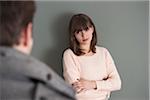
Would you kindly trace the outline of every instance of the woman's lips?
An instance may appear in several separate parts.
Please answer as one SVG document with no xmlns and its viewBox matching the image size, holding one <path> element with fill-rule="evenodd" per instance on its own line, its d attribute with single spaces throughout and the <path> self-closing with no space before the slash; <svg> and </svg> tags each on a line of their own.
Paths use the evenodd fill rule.
<svg viewBox="0 0 150 100">
<path fill-rule="evenodd" d="M 88 40 L 88 37 L 87 39 L 83 39 L 84 42 Z"/>
</svg>

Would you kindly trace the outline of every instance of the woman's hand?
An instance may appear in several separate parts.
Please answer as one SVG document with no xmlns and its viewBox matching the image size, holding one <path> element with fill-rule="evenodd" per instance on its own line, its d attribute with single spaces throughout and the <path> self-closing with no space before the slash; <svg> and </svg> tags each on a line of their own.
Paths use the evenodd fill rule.
<svg viewBox="0 0 150 100">
<path fill-rule="evenodd" d="M 94 81 L 92 81 L 81 79 L 76 82 L 72 84 L 74 89 L 75 89 L 77 93 L 81 93 L 79 92 L 84 91 L 91 89 L 95 89 L 96 87 L 96 82 Z"/>
</svg>

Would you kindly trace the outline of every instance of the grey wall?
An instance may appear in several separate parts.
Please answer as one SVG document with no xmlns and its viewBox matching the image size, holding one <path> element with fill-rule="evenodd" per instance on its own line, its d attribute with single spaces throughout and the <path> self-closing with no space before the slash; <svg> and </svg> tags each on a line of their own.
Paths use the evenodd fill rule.
<svg viewBox="0 0 150 100">
<path fill-rule="evenodd" d="M 37 12 L 35 17 L 34 30 L 34 45 L 32 55 L 38 58 L 43 61 L 49 65 L 60 75 L 62 75 L 62 55 L 63 51 L 68 45 L 68 34 L 67 29 L 70 18 L 73 14 L 78 13 L 84 13 L 90 16 L 93 20 L 97 29 L 98 37 L 98 45 L 104 46 L 104 47 L 108 48 L 112 55 L 114 59 L 122 80 L 122 88 L 120 91 L 114 92 L 112 94 L 111 100 L 148 100 L 148 2 L 130 2 L 132 1 L 124 2 L 115 1 L 111 2 L 98 1 L 88 2 L 79 2 L 81 1 L 76 2 L 62 1 L 64 2 L 56 1 L 37 1 Z"/>
</svg>

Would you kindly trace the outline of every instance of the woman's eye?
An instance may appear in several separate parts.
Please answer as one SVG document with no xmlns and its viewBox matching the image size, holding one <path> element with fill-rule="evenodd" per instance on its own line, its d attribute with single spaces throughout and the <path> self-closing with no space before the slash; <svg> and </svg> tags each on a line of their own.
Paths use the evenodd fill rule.
<svg viewBox="0 0 150 100">
<path fill-rule="evenodd" d="M 79 34 L 79 31 L 76 31 L 75 34 Z"/>
<path fill-rule="evenodd" d="M 90 29 L 88 27 L 84 30 L 88 31 Z"/>
<path fill-rule="evenodd" d="M 75 34 L 79 34 L 80 33 L 76 31 Z"/>
<path fill-rule="evenodd" d="M 78 34 L 82 31 L 79 30 L 74 33 Z"/>
</svg>

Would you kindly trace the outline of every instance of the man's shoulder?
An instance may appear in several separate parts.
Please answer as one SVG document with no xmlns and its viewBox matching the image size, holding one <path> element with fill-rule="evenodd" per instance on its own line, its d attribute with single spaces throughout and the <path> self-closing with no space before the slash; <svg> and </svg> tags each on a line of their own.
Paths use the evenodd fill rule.
<svg viewBox="0 0 150 100">
<path fill-rule="evenodd" d="M 2 63 L 0 63 L 0 73 L 2 73 L 6 75 L 9 75 L 11 73 L 17 73 L 16 75 L 24 76 L 25 77 L 34 80 L 38 82 L 45 83 L 45 86 L 51 87 L 55 90 L 60 92 L 60 94 L 68 95 L 68 97 L 73 98 L 74 96 L 74 92 L 71 87 L 67 84 L 65 82 L 56 72 L 47 65 L 44 63 L 33 57 L 29 55 L 24 54 L 13 49 L 3 49 L 3 51 L 0 47 L 0 54 L 4 55 L 6 56 L 1 57 L 0 55 L 0 62 L 4 62 Z M 56 93 L 56 95 L 60 95 L 58 94 Z"/>
<path fill-rule="evenodd" d="M 74 98 L 74 93 L 71 87 L 65 83 L 63 79 L 54 71 L 48 66 L 42 62 L 33 57 L 22 53 L 10 48 L 11 49 L 1 49 L 0 47 L 0 73 L 10 78 L 14 82 L 17 80 L 14 80 L 16 78 L 16 74 L 18 76 L 22 76 L 27 79 L 31 79 L 36 81 L 34 82 L 43 83 L 44 87 L 50 92 L 51 91 L 56 91 L 55 95 L 59 96 L 58 97 L 64 94 L 65 95 L 71 98 Z M 51 90 L 49 89 L 50 87 L 54 89 Z M 10 75 L 14 75 L 14 76 L 10 76 Z M 59 93 L 56 92 L 59 91 Z M 11 78 L 13 77 L 13 79 Z"/>
<path fill-rule="evenodd" d="M 2 47 L 4 48 L 0 48 L 0 52 L 1 56 L 0 55 L 0 60 L 3 62 L 1 66 L 7 69 L 9 69 L 9 71 L 16 72 L 16 73 L 24 75 L 30 77 L 37 78 L 35 77 L 43 79 L 45 78 L 43 76 L 48 73 L 52 71 L 51 70 L 47 65 L 33 57 L 29 55 L 27 55 L 19 51 L 12 48 Z"/>
</svg>

